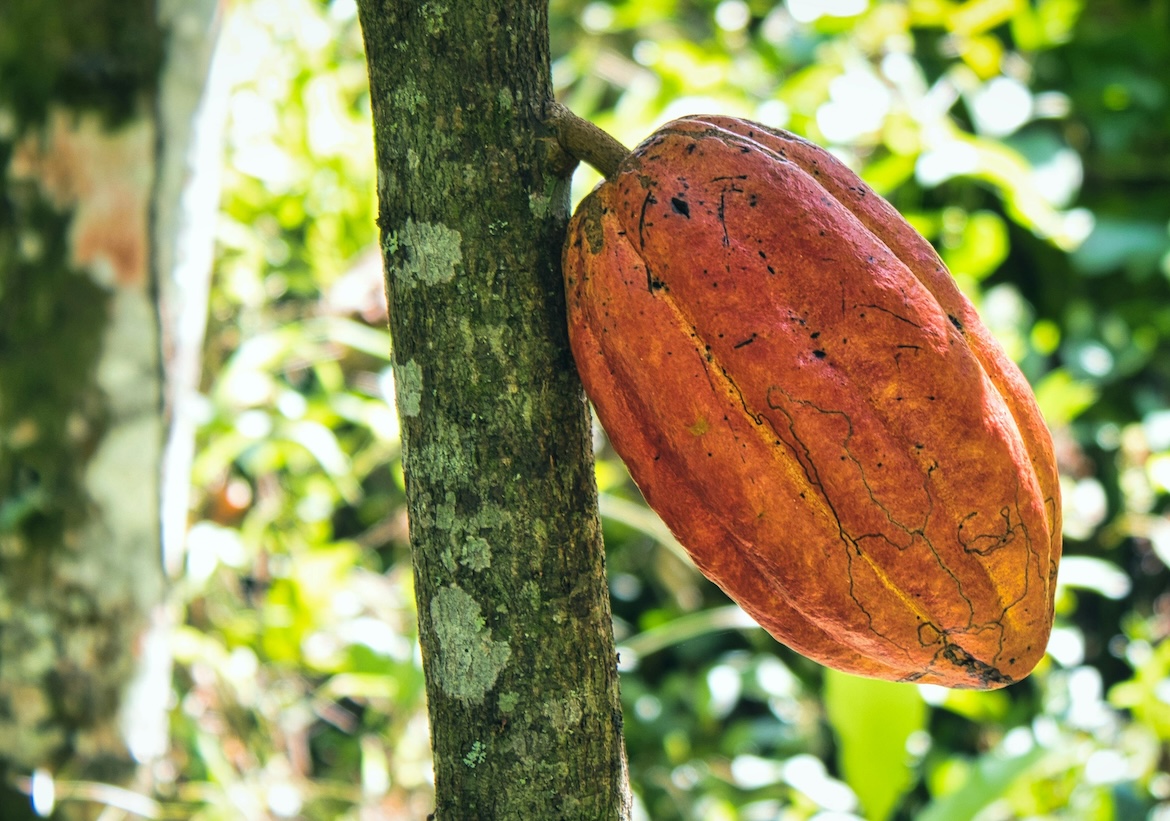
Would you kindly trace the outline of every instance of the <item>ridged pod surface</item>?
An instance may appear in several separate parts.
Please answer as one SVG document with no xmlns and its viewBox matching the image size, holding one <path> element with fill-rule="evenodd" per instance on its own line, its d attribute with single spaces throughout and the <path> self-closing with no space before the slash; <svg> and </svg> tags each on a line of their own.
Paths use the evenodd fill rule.
<svg viewBox="0 0 1170 821">
<path fill-rule="evenodd" d="M 641 490 L 701 569 L 779 641 L 828 666 L 871 677 L 980 689 L 1006 686 L 1026 676 L 1043 656 L 1050 630 L 1061 539 L 1059 484 L 1051 439 L 1027 382 L 988 332 L 931 246 L 888 204 L 831 154 L 794 135 L 733 118 L 697 116 L 676 120 L 654 133 L 581 203 L 570 224 L 564 255 L 571 344 L 583 384 L 613 445 Z"/>
</svg>

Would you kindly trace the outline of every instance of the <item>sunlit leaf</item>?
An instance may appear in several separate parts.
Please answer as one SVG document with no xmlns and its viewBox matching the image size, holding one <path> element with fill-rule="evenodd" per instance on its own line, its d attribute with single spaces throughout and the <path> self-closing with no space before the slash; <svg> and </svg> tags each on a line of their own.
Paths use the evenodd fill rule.
<svg viewBox="0 0 1170 821">
<path fill-rule="evenodd" d="M 978 282 L 995 271 L 1007 256 L 1009 248 L 1007 229 L 1002 218 L 988 210 L 963 215 L 962 224 L 956 236 L 947 237 L 942 252 L 943 258 L 954 275 L 968 277 Z"/>
<path fill-rule="evenodd" d="M 915 685 L 875 680 L 826 670 L 824 695 L 826 714 L 837 738 L 839 766 L 844 779 L 858 796 L 868 820 L 883 821 L 891 816 L 903 795 L 913 783 L 915 775 L 907 745 L 911 735 L 925 729 L 928 709 Z"/>
<path fill-rule="evenodd" d="M 1170 741 L 1170 665 L 1170 641 L 1163 640 L 1154 648 L 1137 657 L 1137 666 L 1134 677 L 1113 687 L 1108 694 L 1109 701 L 1117 707 L 1133 711 L 1140 721 L 1151 728 L 1163 742 Z"/>
<path fill-rule="evenodd" d="M 921 685 L 920 688 L 927 703 L 937 706 L 977 723 L 993 723 L 1001 720 L 1006 716 L 1011 703 L 1003 690 L 985 691 L 948 689 L 932 685 Z"/>
<path fill-rule="evenodd" d="M 737 605 L 730 605 L 673 618 L 660 625 L 649 629 L 628 638 L 618 648 L 619 654 L 624 652 L 631 655 L 621 663 L 626 664 L 687 640 L 710 633 L 727 630 L 760 629 L 758 624 Z"/>
<path fill-rule="evenodd" d="M 1128 596 L 1132 588 L 1131 578 L 1113 563 L 1096 557 L 1072 555 L 1063 557 L 1059 570 L 1058 584 L 1092 591 L 1109 599 L 1118 600 Z"/>
<path fill-rule="evenodd" d="M 1042 378 L 1034 387 L 1037 402 L 1045 418 L 1052 427 L 1068 424 L 1096 403 L 1099 393 L 1098 388 L 1090 382 L 1076 379 L 1067 369 L 1059 368 L 1051 371 Z"/>
<path fill-rule="evenodd" d="M 982 810 L 1001 797 L 1016 780 L 1026 776 L 1029 770 L 1044 758 L 1048 751 L 1037 745 L 1026 752 L 1014 755 L 1004 755 L 994 751 L 981 756 L 970 769 L 964 784 L 954 791 L 934 798 L 917 817 L 915 821 L 972 821 Z"/>
<path fill-rule="evenodd" d="M 948 16 L 948 27 L 957 34 L 966 35 L 976 35 L 996 27 L 1008 21 L 1025 3 L 1021 0 L 968 0 Z"/>
</svg>

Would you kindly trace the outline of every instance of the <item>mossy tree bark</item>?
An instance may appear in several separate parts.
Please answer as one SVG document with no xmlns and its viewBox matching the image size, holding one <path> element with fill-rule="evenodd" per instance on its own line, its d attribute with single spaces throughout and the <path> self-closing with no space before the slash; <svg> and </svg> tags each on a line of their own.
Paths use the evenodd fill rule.
<svg viewBox="0 0 1170 821">
<path fill-rule="evenodd" d="M 541 121 L 541 104 L 551 96 L 546 0 L 462 0 L 458 3 L 405 0 L 358 0 L 370 72 L 379 177 L 379 199 L 418 608 L 432 730 L 438 819 L 623 819 L 629 812 L 614 645 L 597 514 L 587 407 L 569 354 L 559 258 L 567 220 L 568 169 Z"/>
<path fill-rule="evenodd" d="M 0 819 L 35 818 L 28 797 L 11 790 L 36 770 L 50 774 L 57 787 L 76 779 L 127 785 L 139 761 L 166 751 L 169 671 L 163 602 L 165 583 L 160 551 L 161 502 L 168 391 L 163 375 L 178 358 L 198 356 L 199 340 L 162 330 L 159 304 L 173 318 L 199 308 L 186 281 L 181 300 L 168 276 L 192 249 L 176 247 L 190 215 L 179 203 L 191 176 L 186 160 L 193 110 L 199 103 L 210 52 L 209 22 L 216 11 L 211 0 L 85 0 L 4 0 L 0 5 Z M 62 802 L 53 818 L 96 818 L 101 805 Z M 199 313 L 186 326 L 201 328 Z"/>
</svg>

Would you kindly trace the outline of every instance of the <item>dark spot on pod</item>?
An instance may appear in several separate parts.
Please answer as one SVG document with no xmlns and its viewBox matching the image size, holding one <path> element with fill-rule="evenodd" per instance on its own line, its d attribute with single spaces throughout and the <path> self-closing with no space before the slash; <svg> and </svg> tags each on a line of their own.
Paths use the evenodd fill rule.
<svg viewBox="0 0 1170 821">
<path fill-rule="evenodd" d="M 957 330 L 961 332 L 964 330 L 962 324 L 958 318 L 953 315 L 948 314 L 948 318 L 952 324 Z"/>
<path fill-rule="evenodd" d="M 676 197 L 671 197 L 671 205 L 674 212 L 683 216 L 689 219 L 689 204 L 683 199 Z"/>
<path fill-rule="evenodd" d="M 819 359 L 824 359 L 827 355 L 825 351 L 820 349 L 813 350 L 813 355 Z"/>
</svg>

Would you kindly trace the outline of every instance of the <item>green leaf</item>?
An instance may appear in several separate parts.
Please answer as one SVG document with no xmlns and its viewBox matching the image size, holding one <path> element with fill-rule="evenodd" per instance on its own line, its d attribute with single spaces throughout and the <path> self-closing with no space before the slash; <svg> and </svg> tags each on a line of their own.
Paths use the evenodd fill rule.
<svg viewBox="0 0 1170 821">
<path fill-rule="evenodd" d="M 1159 261 L 1170 245 L 1164 221 L 1101 216 L 1096 219 L 1093 229 L 1085 241 L 1071 256 L 1073 264 L 1084 276 L 1103 276 L 1121 267 L 1140 276 L 1147 276 L 1157 269 Z"/>
<path fill-rule="evenodd" d="M 627 658 L 625 664 L 685 641 L 714 632 L 737 629 L 758 629 L 759 625 L 736 604 L 713 608 L 675 618 L 631 636 L 618 647 L 619 653 L 633 654 L 634 660 Z"/>
<path fill-rule="evenodd" d="M 1165 697 L 1166 683 L 1170 678 L 1170 642 L 1163 641 L 1135 666 L 1135 676 L 1112 687 L 1107 698 L 1113 706 L 1131 711 L 1142 724 L 1164 741 L 1170 741 L 1170 705 Z"/>
<path fill-rule="evenodd" d="M 913 177 L 916 156 L 892 153 L 866 165 L 862 173 L 863 179 L 878 193 L 884 196 L 888 196 L 894 191 Z"/>
<path fill-rule="evenodd" d="M 973 35 L 988 31 L 1010 20 L 1022 4 L 1015 0 L 971 0 L 953 11 L 949 16 L 948 27 L 958 35 Z"/>
<path fill-rule="evenodd" d="M 903 795 L 913 783 L 915 774 L 907 749 L 907 741 L 912 734 L 925 728 L 928 710 L 917 688 L 913 685 L 862 678 L 828 669 L 825 682 L 825 703 L 828 719 L 837 737 L 839 767 L 844 779 L 855 792 L 865 812 L 865 817 L 873 821 L 883 821 L 891 816 Z"/>
<path fill-rule="evenodd" d="M 939 701 L 931 699 L 931 703 L 976 723 L 993 723 L 1003 721 L 1011 706 L 1007 693 L 1001 690 L 987 691 L 952 689 L 943 691 L 946 696 Z"/>
<path fill-rule="evenodd" d="M 966 276 L 978 282 L 995 271 L 1006 258 L 1009 250 L 1009 241 L 1006 225 L 999 216 L 989 211 L 979 211 L 968 214 L 959 213 L 957 230 L 945 238 L 942 256 L 955 277 Z M 944 222 L 950 221 L 944 215 Z"/>
<path fill-rule="evenodd" d="M 994 752 L 982 755 L 971 769 L 965 782 L 955 791 L 936 797 L 917 817 L 917 821 L 970 821 L 983 809 L 1004 795 L 1013 782 L 1045 756 L 1048 751 L 1038 745 L 1023 753 L 1009 756 Z"/>
<path fill-rule="evenodd" d="M 1096 387 L 1088 382 L 1075 379 L 1065 368 L 1058 368 L 1045 375 L 1035 386 L 1035 396 L 1042 413 L 1049 425 L 1055 427 L 1062 426 L 1072 421 L 1096 402 L 1099 393 Z"/>
<path fill-rule="evenodd" d="M 598 494 L 599 510 L 602 517 L 628 526 L 655 540 L 670 551 L 688 566 L 693 567 L 693 563 L 686 551 L 658 516 L 645 505 L 623 499 L 612 494 L 603 491 Z M 604 464 L 599 462 L 599 468 Z"/>
</svg>

